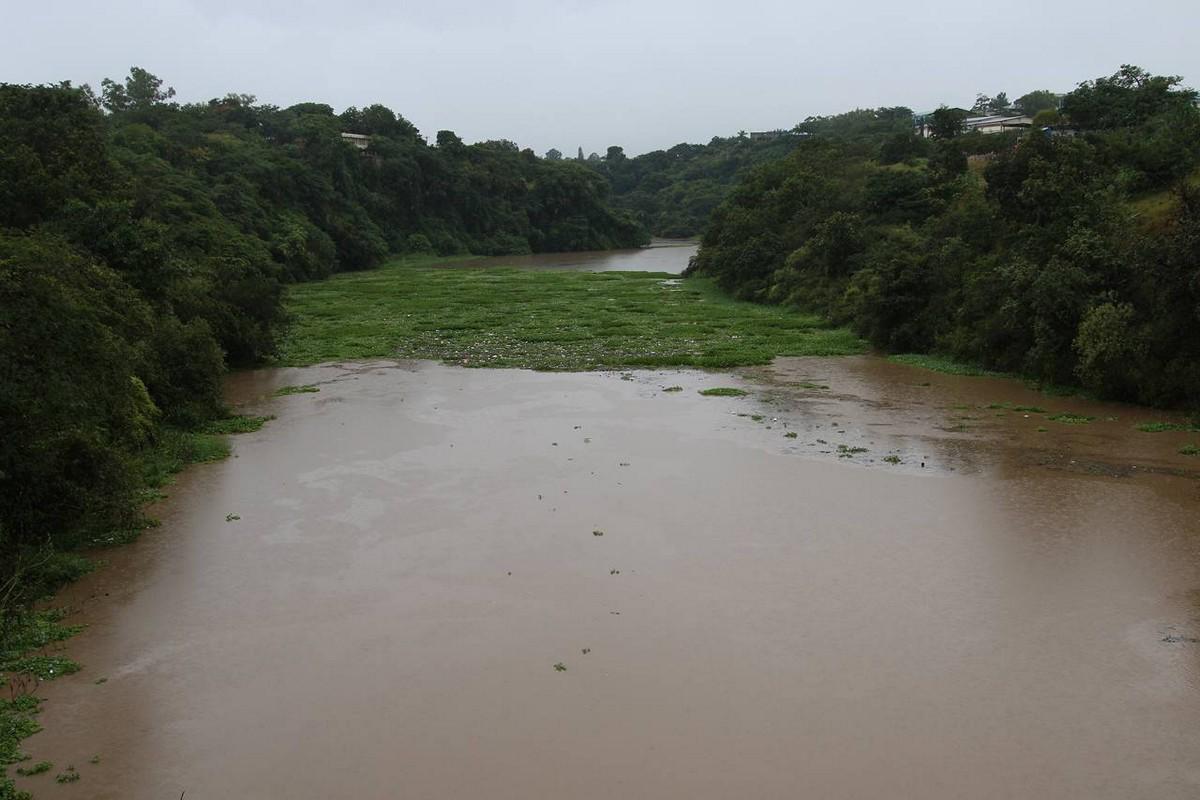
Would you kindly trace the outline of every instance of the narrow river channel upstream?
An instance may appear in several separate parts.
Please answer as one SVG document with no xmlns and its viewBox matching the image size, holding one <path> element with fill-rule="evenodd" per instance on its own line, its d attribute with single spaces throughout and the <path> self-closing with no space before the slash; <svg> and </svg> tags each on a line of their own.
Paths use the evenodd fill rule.
<svg viewBox="0 0 1200 800">
<path fill-rule="evenodd" d="M 58 786 L 49 774 L 20 780 L 40 798 L 489 798 L 1198 798 L 1200 788 L 1200 460 L 1177 452 L 1196 434 L 1136 430 L 1162 412 L 1041 394 L 1013 380 L 940 375 L 873 356 L 787 359 L 726 373 L 689 370 L 545 373 L 385 361 L 250 371 L 231 376 L 227 395 L 240 412 L 277 415 L 260 431 L 233 438 L 233 458 L 188 469 L 153 512 L 163 523 L 131 545 L 100 554 L 106 565 L 56 598 L 86 630 L 65 645 L 84 670 L 44 686 L 43 731 L 24 743 L 35 759 L 79 767 L 81 782 Z M 632 253 L 656 270 L 679 271 L 692 248 Z M 277 387 L 316 383 L 320 392 L 273 398 Z M 741 387 L 745 397 L 702 397 L 709 387 Z M 1095 419 L 1084 425 L 1051 420 L 1062 412 Z"/>
</svg>

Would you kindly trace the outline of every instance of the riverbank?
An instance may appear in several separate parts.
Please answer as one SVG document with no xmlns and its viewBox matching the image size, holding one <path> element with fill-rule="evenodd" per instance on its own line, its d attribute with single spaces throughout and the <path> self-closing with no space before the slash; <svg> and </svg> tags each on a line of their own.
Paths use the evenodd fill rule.
<svg viewBox="0 0 1200 800">
<path fill-rule="evenodd" d="M 72 784 L 80 775 L 74 764 L 57 766 L 49 761 L 32 762 L 21 742 L 41 730 L 38 719 L 42 707 L 38 694 L 45 683 L 78 672 L 82 666 L 69 653 L 67 641 L 84 629 L 82 625 L 63 622 L 72 610 L 55 601 L 36 609 L 21 605 L 18 611 L 6 613 L 0 643 L 0 690 L 9 696 L 0 698 L 0 800 L 20 800 L 29 796 L 17 791 L 7 772 L 11 767 L 18 777 L 55 772 L 56 780 Z M 231 456 L 228 436 L 258 431 L 271 417 L 232 414 L 195 430 L 161 429 L 156 442 L 142 453 L 137 464 L 142 499 L 148 505 L 164 499 L 176 476 L 189 466 L 218 462 Z M 35 560 L 15 572 L 0 592 L 24 591 L 28 597 L 47 597 L 105 564 L 105 557 L 114 548 L 134 542 L 144 531 L 159 524 L 153 515 L 142 513 L 125 528 L 101 530 L 72 550 L 46 548 Z"/>
</svg>

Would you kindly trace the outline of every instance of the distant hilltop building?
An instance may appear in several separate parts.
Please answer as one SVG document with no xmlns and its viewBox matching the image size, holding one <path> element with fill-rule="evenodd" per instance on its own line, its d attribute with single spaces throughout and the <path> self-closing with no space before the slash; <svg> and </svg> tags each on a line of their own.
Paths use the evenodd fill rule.
<svg viewBox="0 0 1200 800">
<path fill-rule="evenodd" d="M 792 136 L 793 132 L 789 130 L 778 129 L 770 131 L 756 131 L 750 132 L 749 137 L 751 141 L 758 141 L 779 139 Z"/>
<path fill-rule="evenodd" d="M 342 140 L 361 150 L 366 150 L 370 143 L 370 137 L 367 135 L 344 132 L 340 134 Z"/>
<path fill-rule="evenodd" d="M 1033 120 L 1031 116 L 1023 114 L 1004 114 L 998 115 L 967 117 L 963 122 L 963 133 L 977 132 L 984 135 L 1001 133 L 1013 130 L 1025 130 L 1031 128 Z M 916 117 L 916 127 L 919 134 L 923 137 L 928 138 L 933 134 L 928 118 L 931 114 L 924 114 Z"/>
<path fill-rule="evenodd" d="M 1027 129 L 1031 127 L 1033 120 L 1031 116 L 1020 114 L 1013 115 L 996 115 L 977 117 L 969 117 L 964 122 L 964 129 L 966 133 L 975 132 L 986 134 L 1002 133 L 1010 130 Z"/>
</svg>

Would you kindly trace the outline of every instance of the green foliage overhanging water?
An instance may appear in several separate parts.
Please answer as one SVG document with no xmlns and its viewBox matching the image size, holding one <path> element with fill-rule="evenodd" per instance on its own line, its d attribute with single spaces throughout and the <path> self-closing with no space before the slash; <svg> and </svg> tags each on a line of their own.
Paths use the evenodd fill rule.
<svg viewBox="0 0 1200 800">
<path fill-rule="evenodd" d="M 1022 374 L 1047 383 L 1078 385 L 1101 397 L 1200 409 L 1200 115 L 1194 91 L 1179 88 L 1179 78 L 1150 75 L 1132 66 L 1114 75 L 1079 85 L 1052 115 L 1060 127 L 990 135 L 961 133 L 962 114 L 942 108 L 933 138 L 922 138 L 911 130 L 854 138 L 832 132 L 802 141 L 789 156 L 762 166 L 747 177 L 714 214 L 703 238 L 695 269 L 740 298 L 805 308 L 850 326 L 876 346 L 894 352 L 939 353 L 995 371 Z"/>
</svg>

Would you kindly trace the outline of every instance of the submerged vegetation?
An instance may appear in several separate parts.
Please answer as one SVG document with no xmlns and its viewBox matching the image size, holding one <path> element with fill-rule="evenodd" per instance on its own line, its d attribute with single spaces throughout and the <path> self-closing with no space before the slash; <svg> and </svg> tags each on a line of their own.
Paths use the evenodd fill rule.
<svg viewBox="0 0 1200 800">
<path fill-rule="evenodd" d="M 320 391 L 319 387 L 315 385 L 292 385 L 280 387 L 272 394 L 276 397 L 280 397 L 301 394 L 312 393 L 316 393 Z"/>
<path fill-rule="evenodd" d="M 1136 426 L 1137 430 L 1144 432 L 1156 433 L 1160 432 L 1175 431 L 1200 432 L 1200 424 L 1189 424 L 1169 422 L 1149 422 L 1140 424 Z"/>
<path fill-rule="evenodd" d="M 728 397 L 740 397 L 748 394 L 745 390 L 731 387 L 717 387 L 699 390 L 699 394 L 703 396 Z M 757 417 L 756 420 L 761 419 L 761 417 Z"/>
<path fill-rule="evenodd" d="M 1066 424 L 1088 424 L 1095 420 L 1095 416 L 1086 415 L 1082 415 L 1066 412 L 1055 414 L 1046 418 L 1050 421 Z"/>
<path fill-rule="evenodd" d="M 285 365 L 300 366 L 347 358 L 395 357 L 436 359 L 467 366 L 518 367 L 548 370 L 580 370 L 629 366 L 676 366 L 723 367 L 767 363 L 777 355 L 835 355 L 861 352 L 865 345 L 848 330 L 831 327 L 817 317 L 730 299 L 703 280 L 669 281 L 670 275 L 649 273 L 546 272 L 436 268 L 433 258 L 396 260 L 377 270 L 294 287 L 288 292 L 287 307 L 294 321 L 280 354 Z"/>
</svg>

